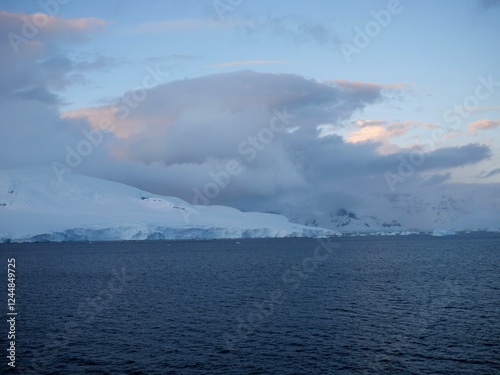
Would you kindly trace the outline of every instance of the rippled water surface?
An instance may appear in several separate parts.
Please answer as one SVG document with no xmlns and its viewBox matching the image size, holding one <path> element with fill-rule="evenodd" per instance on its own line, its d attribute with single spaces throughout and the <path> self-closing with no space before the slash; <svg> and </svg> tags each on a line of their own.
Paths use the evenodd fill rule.
<svg viewBox="0 0 500 375">
<path fill-rule="evenodd" d="M 464 235 L 442 238 L 426 236 L 342 238 L 323 243 L 310 239 L 166 242 L 127 242 L 80 244 L 6 244 L 0 246 L 2 258 L 2 279 L 6 286 L 7 258 L 15 257 L 17 266 L 17 372 L 28 374 L 398 374 L 500 374 L 500 236 L 491 234 Z M 7 369 L 7 359 L 2 359 L 1 369 Z M 2 333 L 2 344 L 6 345 L 6 333 Z"/>
</svg>

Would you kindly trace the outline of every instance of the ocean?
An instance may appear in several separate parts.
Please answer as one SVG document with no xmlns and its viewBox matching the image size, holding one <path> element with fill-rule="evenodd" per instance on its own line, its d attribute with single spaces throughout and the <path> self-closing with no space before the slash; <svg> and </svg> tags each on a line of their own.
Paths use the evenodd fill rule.
<svg viewBox="0 0 500 375">
<path fill-rule="evenodd" d="M 8 365 L 11 360 L 2 355 L 0 372 L 26 374 L 420 374 L 500 374 L 500 234 L 472 233 L 445 237 L 433 237 L 425 235 L 346 237 L 325 240 L 305 239 L 245 239 L 239 240 L 0 244 L 1 263 L 3 329 L 1 335 L 3 353 L 9 353 L 7 287 L 7 262 L 15 258 L 15 368 Z"/>
</svg>

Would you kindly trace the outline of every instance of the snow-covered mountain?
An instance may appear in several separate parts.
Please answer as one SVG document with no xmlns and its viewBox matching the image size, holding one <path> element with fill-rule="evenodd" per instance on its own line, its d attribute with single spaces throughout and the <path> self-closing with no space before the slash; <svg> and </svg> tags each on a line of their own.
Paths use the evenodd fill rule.
<svg viewBox="0 0 500 375">
<path fill-rule="evenodd" d="M 291 218 L 292 222 L 309 226 L 328 228 L 337 230 L 343 233 L 367 233 L 412 231 L 429 232 L 478 231 L 476 230 L 496 231 L 500 230 L 500 196 L 494 187 L 483 186 L 479 192 L 473 191 L 446 191 L 433 195 L 426 192 L 410 194 L 406 193 L 394 194 L 382 194 L 371 196 L 366 200 L 371 203 L 360 210 L 346 207 L 340 208 L 331 213 L 323 213 L 312 215 L 308 213 L 300 214 L 281 213 Z"/>
<path fill-rule="evenodd" d="M 369 198 L 376 208 L 370 207 L 356 208 L 342 207 L 327 213 L 310 213 L 298 214 L 294 212 L 266 213 L 244 212 L 226 206 L 194 206 L 178 198 L 152 194 L 127 185 L 72 173 L 64 175 L 64 181 L 58 181 L 51 168 L 26 170 L 0 170 L 0 242 L 46 241 L 177 239 L 247 238 L 256 237 L 321 237 L 347 233 L 403 233 L 418 232 L 450 233 L 469 230 L 500 230 L 500 196 L 493 190 L 483 189 L 480 194 L 473 191 L 467 196 L 450 191 L 438 195 L 422 194 L 383 194 Z"/>
<path fill-rule="evenodd" d="M 75 174 L 66 174 L 63 181 L 59 181 L 51 169 L 45 169 L 0 171 L 0 242 L 129 240 L 160 239 L 202 239 L 225 238 L 280 237 L 322 237 L 336 235 L 335 231 L 304 226 L 291 223 L 283 216 L 263 213 L 243 212 L 233 208 L 221 206 L 193 206 L 180 199 L 152 194 L 123 184 Z"/>
<path fill-rule="evenodd" d="M 298 223 L 302 223 L 307 226 L 335 228 L 341 232 L 371 232 L 389 230 L 402 231 L 403 229 L 400 223 L 395 219 L 387 221 L 382 220 L 374 216 L 360 215 L 348 210 L 342 208 L 333 213 L 312 218 L 314 217 L 308 217 L 292 216 L 292 221 Z"/>
</svg>

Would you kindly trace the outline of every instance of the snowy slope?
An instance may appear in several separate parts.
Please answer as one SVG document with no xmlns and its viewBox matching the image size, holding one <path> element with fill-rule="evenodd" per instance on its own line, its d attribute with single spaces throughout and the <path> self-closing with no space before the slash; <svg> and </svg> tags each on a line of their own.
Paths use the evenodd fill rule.
<svg viewBox="0 0 500 375">
<path fill-rule="evenodd" d="M 220 206 L 193 206 L 178 198 L 155 195 L 126 185 L 76 174 L 66 174 L 63 181 L 58 181 L 52 170 L 49 168 L 29 170 L 0 170 L 0 242 L 49 241 L 130 240 L 157 239 L 194 239 L 270 237 L 320 237 L 336 235 L 335 231 L 292 224 L 284 216 L 260 213 L 242 212 L 236 209 Z"/>
</svg>

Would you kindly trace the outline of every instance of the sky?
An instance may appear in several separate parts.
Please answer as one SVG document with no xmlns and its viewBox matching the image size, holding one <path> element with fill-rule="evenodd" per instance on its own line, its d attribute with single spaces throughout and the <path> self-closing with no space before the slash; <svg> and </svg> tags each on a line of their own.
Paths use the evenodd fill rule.
<svg viewBox="0 0 500 375">
<path fill-rule="evenodd" d="M 231 205 L 246 210 L 290 212 L 328 212 L 344 205 L 377 210 L 374 197 L 398 193 L 431 196 L 450 191 L 481 195 L 481 189 L 498 189 L 500 174 L 500 0 L 438 1 L 263 1 L 235 0 L 131 1 L 22 0 L 0 2 L 0 168 L 48 166 L 60 180 L 67 173 L 81 173 L 126 183 L 152 192 L 180 197 L 191 203 Z"/>
</svg>

